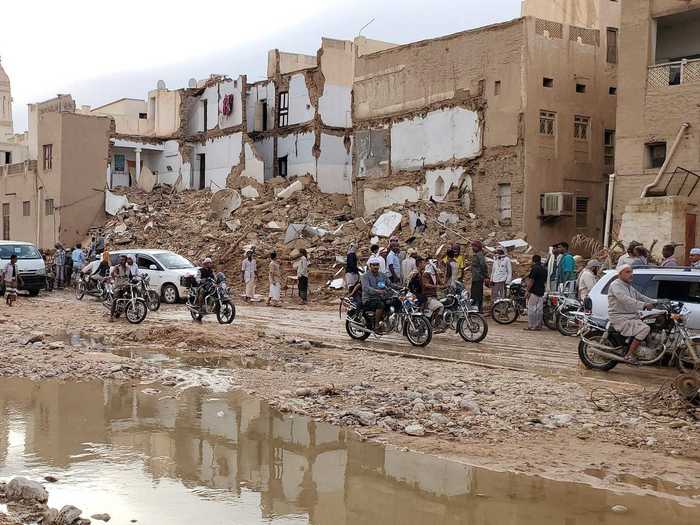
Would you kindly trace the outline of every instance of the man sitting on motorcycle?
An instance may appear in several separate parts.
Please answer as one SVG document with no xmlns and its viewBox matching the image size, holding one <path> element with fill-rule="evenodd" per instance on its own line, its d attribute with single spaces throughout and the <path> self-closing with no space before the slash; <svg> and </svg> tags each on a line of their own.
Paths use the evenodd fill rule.
<svg viewBox="0 0 700 525">
<path fill-rule="evenodd" d="M 617 279 L 613 281 L 609 288 L 608 295 L 608 314 L 610 322 L 615 330 L 625 337 L 632 337 L 628 352 L 624 357 L 629 364 L 637 364 L 635 353 L 641 344 L 648 336 L 650 332 L 650 326 L 639 319 L 639 311 L 652 308 L 654 300 L 640 293 L 632 286 L 633 270 L 630 265 L 625 264 L 620 268 Z"/>
<path fill-rule="evenodd" d="M 127 263 L 127 255 L 120 255 L 118 264 L 111 269 L 110 276 L 114 280 L 113 291 L 113 295 L 110 316 L 110 321 L 112 321 L 116 313 L 117 304 L 117 300 L 123 296 L 128 285 L 130 277 L 130 272 Z"/>
<path fill-rule="evenodd" d="M 369 265 L 369 271 L 365 272 L 361 277 L 362 289 L 362 299 L 363 307 L 368 310 L 374 310 L 376 323 L 375 328 L 379 331 L 383 329 L 384 325 L 383 321 L 386 307 L 387 291 L 394 287 L 388 282 L 386 274 L 380 272 L 380 266 L 379 261 L 370 258 Z"/>
<path fill-rule="evenodd" d="M 213 268 L 213 262 L 211 258 L 208 257 L 203 260 L 202 265 L 199 271 L 198 288 L 197 292 L 196 305 L 198 308 L 202 305 L 204 298 L 209 291 L 215 279 L 215 276 Z"/>
<path fill-rule="evenodd" d="M 433 270 L 429 270 L 427 260 L 420 257 L 416 257 L 416 271 L 409 283 L 409 290 L 415 294 L 418 300 L 418 304 L 430 318 L 431 323 L 441 314 L 444 307 L 437 299 L 438 279 L 437 272 Z"/>
</svg>

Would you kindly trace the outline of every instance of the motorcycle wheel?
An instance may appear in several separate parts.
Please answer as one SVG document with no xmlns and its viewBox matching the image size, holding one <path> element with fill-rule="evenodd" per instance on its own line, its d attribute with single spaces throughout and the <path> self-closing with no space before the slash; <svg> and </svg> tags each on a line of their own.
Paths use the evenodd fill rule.
<svg viewBox="0 0 700 525">
<path fill-rule="evenodd" d="M 488 335 L 488 325 L 486 319 L 479 314 L 473 313 L 469 313 L 467 317 L 459 319 L 457 326 L 457 331 L 465 342 L 476 343 L 481 342 Z"/>
<path fill-rule="evenodd" d="M 348 317 L 346 321 L 346 331 L 352 339 L 364 341 L 370 336 L 369 332 L 361 330 L 352 324 L 351 320 L 366 327 L 367 323 L 364 317 L 361 313 L 355 312 L 348 312 Z"/>
<path fill-rule="evenodd" d="M 511 324 L 517 320 L 519 313 L 514 303 L 509 300 L 502 300 L 495 303 L 492 308 L 492 318 L 499 324 L 506 325 Z"/>
<path fill-rule="evenodd" d="M 148 310 L 148 308 L 144 300 L 138 298 L 136 301 L 128 303 L 125 310 L 125 315 L 129 323 L 134 324 L 139 324 L 145 320 Z"/>
<path fill-rule="evenodd" d="M 217 310 L 216 315 L 217 315 L 217 319 L 220 324 L 228 324 L 232 323 L 235 317 L 236 313 L 235 306 L 230 302 L 223 302 Z"/>
<path fill-rule="evenodd" d="M 192 318 L 196 321 L 201 321 L 203 317 L 203 315 L 200 310 L 197 310 L 191 309 L 189 310 Z"/>
<path fill-rule="evenodd" d="M 569 337 L 575 337 L 578 333 L 579 327 L 577 323 L 575 318 L 571 315 L 573 311 L 567 311 L 562 314 L 556 315 L 556 329 L 563 335 Z"/>
<path fill-rule="evenodd" d="M 695 361 L 689 349 L 684 347 L 679 353 L 677 359 L 677 364 L 680 371 L 684 373 L 688 373 L 700 370 L 700 362 Z M 696 349 L 696 356 L 698 351 Z"/>
<path fill-rule="evenodd" d="M 75 293 L 76 299 L 81 300 L 82 300 L 86 292 L 86 287 L 85 283 L 81 280 L 76 285 L 75 289 Z"/>
<path fill-rule="evenodd" d="M 160 297 L 159 297 L 158 293 L 152 290 L 148 290 L 147 295 L 147 305 L 149 310 L 153 312 L 158 311 L 161 305 Z"/>
<path fill-rule="evenodd" d="M 606 371 L 612 370 L 619 362 L 614 360 L 609 360 L 592 352 L 589 352 L 587 343 L 581 340 L 578 346 L 578 353 L 581 361 L 585 367 L 593 370 Z M 601 334 L 590 337 L 591 340 L 600 344 L 610 344 Z"/>
<path fill-rule="evenodd" d="M 557 321 L 560 316 L 558 315 L 555 308 L 545 306 L 543 312 L 543 322 L 545 326 L 551 330 L 556 330 L 558 329 L 557 325 Z"/>
<path fill-rule="evenodd" d="M 413 346 L 420 347 L 424 347 L 428 345 L 432 339 L 432 327 L 430 322 L 425 316 L 412 316 L 407 319 L 404 325 L 404 334 L 408 340 Z"/>
</svg>

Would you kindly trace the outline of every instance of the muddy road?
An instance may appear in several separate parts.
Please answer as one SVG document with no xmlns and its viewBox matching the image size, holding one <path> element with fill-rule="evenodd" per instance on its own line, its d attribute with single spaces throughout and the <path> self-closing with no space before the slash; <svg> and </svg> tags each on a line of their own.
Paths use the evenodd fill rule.
<svg viewBox="0 0 700 525">
<path fill-rule="evenodd" d="M 211 523 L 230 523 L 223 518 L 233 501 L 240 506 L 249 490 L 260 494 L 263 517 L 306 515 L 300 523 L 379 523 L 391 520 L 348 499 L 354 489 L 360 502 L 374 499 L 361 493 L 367 482 L 397 505 L 401 501 L 429 501 L 431 505 L 414 507 L 399 523 L 432 523 L 449 514 L 476 520 L 480 512 L 516 513 L 534 505 L 517 523 L 561 523 L 569 511 L 587 521 L 606 523 L 653 523 L 668 511 L 676 523 L 691 523 L 700 518 L 700 410 L 685 407 L 670 388 L 675 371 L 658 368 L 637 369 L 621 366 L 606 374 L 587 371 L 578 364 L 577 341 L 552 332 L 525 332 L 521 323 L 503 327 L 491 322 L 485 342 L 468 346 L 455 334 L 438 335 L 427 348 L 415 349 L 397 335 L 359 343 L 348 338 L 336 306 L 272 308 L 238 304 L 238 316 L 232 325 L 220 326 L 214 316 L 194 324 L 184 306 L 164 306 L 140 325 L 108 321 L 107 311 L 91 298 L 78 302 L 68 293 L 57 293 L 21 299 L 15 308 L 0 308 L 4 358 L 0 363 L 0 398 L 4 404 L 0 434 L 0 479 L 55 470 L 70 480 L 55 493 L 61 504 L 90 490 L 100 492 L 110 485 L 146 486 L 150 477 L 161 479 L 173 491 L 169 497 L 183 497 Z M 145 517 L 165 492 L 132 494 L 126 487 L 119 495 L 136 519 Z M 533 489 L 544 482 L 551 494 L 581 492 L 581 507 L 572 511 Z M 126 463 L 135 468 L 141 478 L 118 477 Z M 105 496 L 105 508 L 89 508 L 89 512 L 113 511 L 115 500 Z M 321 494 L 334 494 L 334 505 L 320 509 Z M 98 481 L 85 465 L 105 472 L 106 480 Z M 621 514 L 609 510 L 617 504 L 637 510 Z M 507 490 L 514 494 L 513 509 L 505 502 Z M 44 426 L 52 438 L 38 444 Z M 217 502 L 199 511 L 200 502 Z"/>
</svg>

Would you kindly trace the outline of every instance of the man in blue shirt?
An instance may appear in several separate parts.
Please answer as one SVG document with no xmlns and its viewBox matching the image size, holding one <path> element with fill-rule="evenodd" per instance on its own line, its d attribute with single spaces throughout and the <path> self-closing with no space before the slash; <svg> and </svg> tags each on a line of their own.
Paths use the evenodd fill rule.
<svg viewBox="0 0 700 525">
<path fill-rule="evenodd" d="M 401 269 L 401 260 L 399 256 L 400 249 L 398 243 L 392 243 L 386 260 L 387 276 L 393 284 L 398 284 L 402 282 Z"/>
<path fill-rule="evenodd" d="M 73 263 L 73 275 L 77 275 L 83 267 L 85 263 L 85 255 L 82 249 L 81 243 L 77 243 L 74 249 L 71 254 L 71 258 Z"/>
<path fill-rule="evenodd" d="M 568 243 L 562 241 L 559 245 L 562 255 L 558 267 L 558 287 L 568 282 L 576 280 L 576 264 L 574 258 L 570 252 Z"/>
</svg>

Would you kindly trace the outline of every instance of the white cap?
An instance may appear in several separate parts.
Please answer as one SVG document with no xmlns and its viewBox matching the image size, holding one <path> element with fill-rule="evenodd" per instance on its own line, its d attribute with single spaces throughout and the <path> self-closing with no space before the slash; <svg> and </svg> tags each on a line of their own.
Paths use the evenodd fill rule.
<svg viewBox="0 0 700 525">
<path fill-rule="evenodd" d="M 211 263 L 213 262 L 211 258 L 209 257 L 208 257 L 203 260 L 203 264 Z"/>
<path fill-rule="evenodd" d="M 690 251 L 690 255 L 699 256 L 700 256 L 700 248 L 692 248 Z"/>
</svg>

